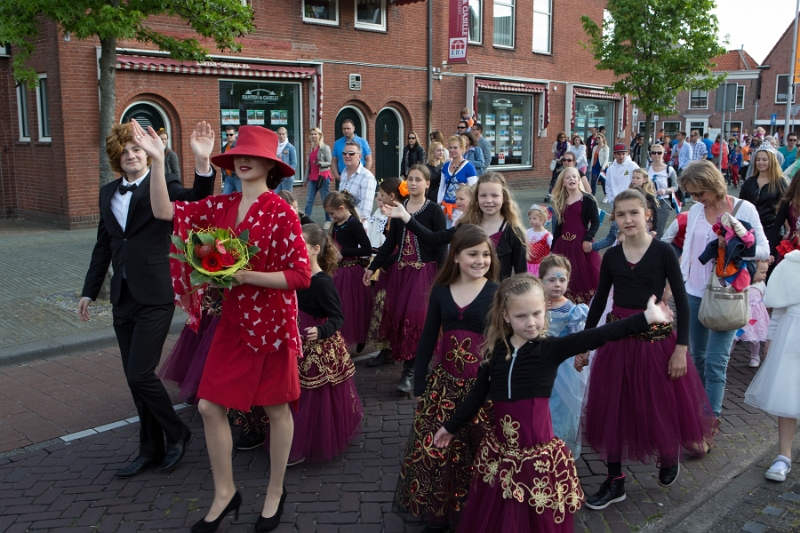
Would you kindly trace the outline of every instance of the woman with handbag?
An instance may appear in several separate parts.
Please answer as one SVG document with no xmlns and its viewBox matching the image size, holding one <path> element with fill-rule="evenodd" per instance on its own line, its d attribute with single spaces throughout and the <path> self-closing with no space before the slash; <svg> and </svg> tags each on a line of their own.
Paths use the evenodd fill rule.
<svg viewBox="0 0 800 533">
<path fill-rule="evenodd" d="M 330 147 L 324 143 L 324 137 L 322 132 L 318 127 L 311 128 L 310 137 L 312 145 L 309 157 L 309 163 L 306 167 L 304 178 L 308 185 L 308 190 L 305 209 L 304 213 L 310 217 L 312 212 L 314 202 L 318 191 L 323 202 L 328 194 L 331 176 L 330 169 L 332 156 Z M 325 228 L 329 228 L 331 221 L 330 216 L 326 213 L 325 216 Z"/>
<path fill-rule="evenodd" d="M 721 215 L 730 213 L 739 220 L 750 224 L 754 231 L 756 240 L 754 260 L 764 260 L 769 258 L 769 245 L 755 206 L 749 202 L 728 195 L 725 179 L 711 161 L 701 160 L 692 163 L 685 168 L 680 178 L 681 186 L 696 202 L 689 211 L 681 267 L 690 306 L 690 351 L 702 380 L 714 414 L 720 418 L 725 387 L 730 348 L 737 330 L 745 324 L 722 330 L 717 325 L 712 329 L 700 321 L 701 303 L 705 300 L 706 306 L 717 304 L 716 317 L 710 317 L 720 323 L 734 324 L 737 312 L 736 305 L 747 304 L 746 299 L 715 299 L 710 292 L 712 288 L 720 291 L 715 272 L 715 263 L 711 261 L 704 265 L 699 260 L 709 243 L 720 240 L 712 227 Z M 706 319 L 707 324 L 713 321 Z M 731 290 L 730 286 L 723 289 Z"/>
</svg>

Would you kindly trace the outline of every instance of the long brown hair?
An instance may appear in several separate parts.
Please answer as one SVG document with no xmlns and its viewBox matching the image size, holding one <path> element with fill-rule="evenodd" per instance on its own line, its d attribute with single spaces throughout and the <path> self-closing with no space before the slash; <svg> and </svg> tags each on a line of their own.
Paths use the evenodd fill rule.
<svg viewBox="0 0 800 533">
<path fill-rule="evenodd" d="M 478 246 L 481 244 L 486 244 L 490 252 L 491 265 L 484 277 L 492 281 L 497 281 L 499 269 L 499 262 L 492 242 L 484 230 L 478 226 L 473 224 L 461 224 L 455 232 L 451 242 L 447 259 L 443 267 L 439 272 L 433 284 L 449 285 L 455 282 L 460 276 L 460 268 L 455 262 L 455 257 L 464 250 Z"/>
<path fill-rule="evenodd" d="M 585 193 L 580 177 L 580 173 L 576 167 L 567 167 L 560 172 L 552 191 L 552 203 L 557 220 L 561 224 L 564 222 L 563 215 L 569 195 L 564 184 L 564 179 L 567 172 L 573 169 L 578 175 L 578 184 L 579 190 Z"/>
<path fill-rule="evenodd" d="M 400 178 L 394 177 L 389 177 L 391 178 L 386 178 L 379 183 L 379 188 L 385 193 L 390 195 L 394 195 L 395 201 L 402 202 L 406 197 L 400 192 L 399 188 L 402 181 Z"/>
<path fill-rule="evenodd" d="M 508 298 L 516 296 L 520 296 L 532 291 L 539 291 L 544 301 L 544 288 L 541 280 L 528 273 L 522 273 L 510 277 L 503 280 L 495 294 L 487 322 L 488 322 L 485 339 L 485 343 L 482 348 L 484 363 L 490 361 L 498 344 L 502 339 L 507 351 L 506 360 L 510 359 L 512 351 L 507 339 L 513 332 L 512 328 L 505 320 L 503 315 L 507 308 Z M 545 327 L 540 336 L 544 336 L 547 330 L 547 317 Z"/>
<path fill-rule="evenodd" d="M 785 203 L 789 203 L 792 208 L 797 212 L 800 211 L 800 173 L 795 172 L 796 179 L 791 180 L 787 189 L 777 206 L 776 211 L 780 209 Z"/>
<path fill-rule="evenodd" d="M 757 150 L 753 156 L 751 164 L 754 165 L 754 171 L 751 177 L 757 179 L 759 175 L 759 171 L 755 161 L 759 154 L 763 153 L 767 154 L 768 163 L 768 167 L 764 174 L 768 180 L 768 189 L 769 193 L 774 193 L 777 189 L 784 193 L 787 185 L 782 173 L 780 165 L 775 154 L 768 150 Z"/>
<path fill-rule="evenodd" d="M 340 192 L 335 191 L 328 194 L 323 202 L 323 207 L 327 209 L 328 208 L 338 209 L 344 207 L 349 211 L 351 215 L 360 220 L 359 215 L 352 200 Z M 334 229 L 334 225 L 332 224 L 330 230 L 332 236 Z"/>
<path fill-rule="evenodd" d="M 324 230 L 316 224 L 310 223 L 302 226 L 302 231 L 303 237 L 306 243 L 312 246 L 320 246 L 320 252 L 317 258 L 317 262 L 323 272 L 331 276 L 337 267 L 337 250 L 330 236 L 326 234 Z"/>
<path fill-rule="evenodd" d="M 471 200 L 466 212 L 459 221 L 462 224 L 471 224 L 480 225 L 483 219 L 483 213 L 480 209 L 478 199 L 480 192 L 480 188 L 482 184 L 493 183 L 500 184 L 502 188 L 503 198 L 503 204 L 500 210 L 500 213 L 511 228 L 515 235 L 520 241 L 525 249 L 529 250 L 525 227 L 522 223 L 522 217 L 519 208 L 510 191 L 502 174 L 492 171 L 488 171 L 479 177 L 477 182 L 474 187 Z"/>
</svg>

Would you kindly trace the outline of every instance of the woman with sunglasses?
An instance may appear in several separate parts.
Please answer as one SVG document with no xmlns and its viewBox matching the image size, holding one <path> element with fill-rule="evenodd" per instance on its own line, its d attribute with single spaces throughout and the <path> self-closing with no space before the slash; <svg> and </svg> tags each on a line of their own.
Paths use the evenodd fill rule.
<svg viewBox="0 0 800 533">
<path fill-rule="evenodd" d="M 666 164 L 664 160 L 665 152 L 664 145 L 653 144 L 650 149 L 650 154 L 652 161 L 651 165 L 647 169 L 648 177 L 653 182 L 656 192 L 656 197 L 658 201 L 657 215 L 656 220 L 656 238 L 661 239 L 665 229 L 668 218 L 672 209 L 671 194 L 674 193 L 677 182 L 677 175 L 674 169 Z"/>
<path fill-rule="evenodd" d="M 426 164 L 426 159 L 425 150 L 419 142 L 417 134 L 414 132 L 410 132 L 407 137 L 407 144 L 404 148 L 401 166 L 401 176 L 405 178 L 407 175 L 409 169 L 416 164 Z"/>
<path fill-rule="evenodd" d="M 330 170 L 332 159 L 332 155 L 330 147 L 324 143 L 324 137 L 322 132 L 319 128 L 315 127 L 310 131 L 311 147 L 308 164 L 306 167 L 304 179 L 308 185 L 308 189 L 305 210 L 306 217 L 311 215 L 317 192 L 318 192 L 323 203 L 328 194 L 331 176 Z M 330 227 L 330 217 L 326 212 L 325 217 L 326 223 L 326 227 Z"/>
</svg>

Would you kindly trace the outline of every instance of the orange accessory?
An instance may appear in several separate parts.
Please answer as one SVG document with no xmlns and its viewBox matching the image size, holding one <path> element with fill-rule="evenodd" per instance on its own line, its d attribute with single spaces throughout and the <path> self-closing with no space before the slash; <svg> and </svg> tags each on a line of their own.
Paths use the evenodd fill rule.
<svg viewBox="0 0 800 533">
<path fill-rule="evenodd" d="M 398 188 L 399 193 L 404 197 L 409 195 L 408 186 L 407 187 L 407 183 L 404 179 L 404 181 L 401 181 L 401 183 Z"/>
<path fill-rule="evenodd" d="M 716 276 L 724 278 L 735 275 L 739 270 L 732 262 L 725 266 L 725 248 L 718 248 L 718 255 L 716 267 Z"/>
<path fill-rule="evenodd" d="M 443 211 L 446 216 L 449 220 L 452 220 L 453 211 L 456 209 L 456 204 L 454 203 L 443 202 L 441 205 L 442 205 Z"/>
</svg>

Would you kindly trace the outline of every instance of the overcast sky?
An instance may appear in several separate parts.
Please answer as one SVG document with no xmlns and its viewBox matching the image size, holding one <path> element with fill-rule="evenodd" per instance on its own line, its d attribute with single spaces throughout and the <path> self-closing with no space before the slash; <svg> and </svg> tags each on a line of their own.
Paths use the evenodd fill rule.
<svg viewBox="0 0 800 533">
<path fill-rule="evenodd" d="M 714 12 L 718 18 L 719 28 L 721 38 L 729 33 L 729 42 L 726 46 L 729 50 L 740 48 L 743 44 L 745 50 L 757 61 L 761 64 L 793 19 L 796 4 L 796 0 L 717 0 L 717 7 Z"/>
</svg>

